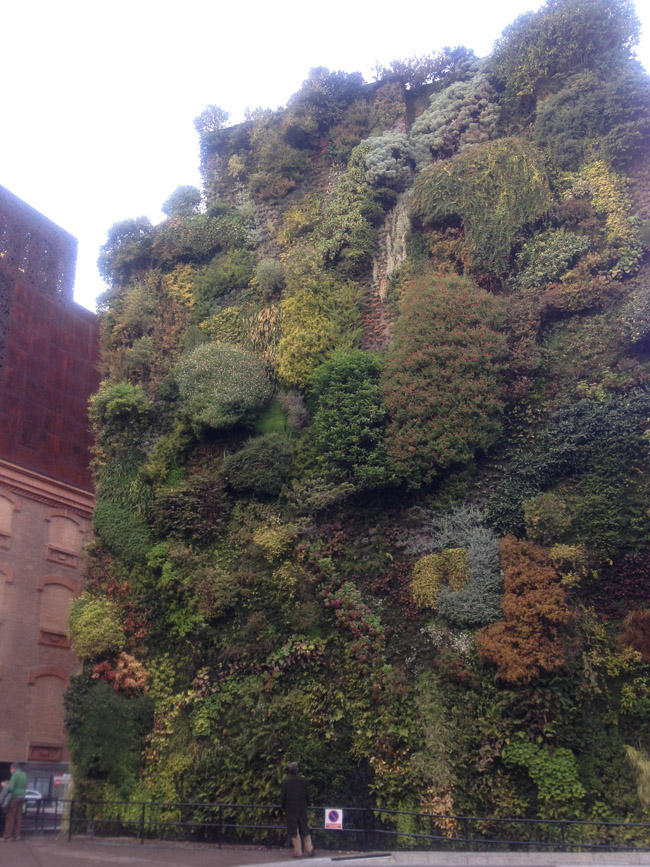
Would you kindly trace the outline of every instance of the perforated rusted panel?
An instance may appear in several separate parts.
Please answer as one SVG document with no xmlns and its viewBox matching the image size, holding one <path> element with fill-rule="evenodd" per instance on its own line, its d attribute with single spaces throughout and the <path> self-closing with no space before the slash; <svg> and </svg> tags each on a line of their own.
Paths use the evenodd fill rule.
<svg viewBox="0 0 650 867">
<path fill-rule="evenodd" d="M 21 282 L 54 300 L 72 301 L 77 251 L 77 242 L 74 237 L 17 197 L 4 187 L 0 186 L 0 270 L 6 275 Z"/>
</svg>

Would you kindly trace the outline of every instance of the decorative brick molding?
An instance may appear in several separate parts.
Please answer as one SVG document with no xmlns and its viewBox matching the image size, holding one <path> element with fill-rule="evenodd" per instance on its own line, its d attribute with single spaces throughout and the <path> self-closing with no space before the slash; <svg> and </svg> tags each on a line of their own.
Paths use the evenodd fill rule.
<svg viewBox="0 0 650 867">
<path fill-rule="evenodd" d="M 66 688 L 68 684 L 68 676 L 66 672 L 58 667 L 50 666 L 45 666 L 41 667 L 35 668 L 29 670 L 27 683 L 30 685 L 34 684 L 38 678 L 49 676 L 56 677 L 64 681 Z"/>
<path fill-rule="evenodd" d="M 43 592 L 46 586 L 51 584 L 64 586 L 68 589 L 75 595 L 79 595 L 81 592 L 81 588 L 80 584 L 66 577 L 55 575 L 47 575 L 39 578 L 37 584 L 37 589 L 39 592 Z M 1 572 L 2 567 L 0 567 Z"/>
<path fill-rule="evenodd" d="M 63 747 L 60 745 L 54 745 L 29 743 L 28 751 L 28 761 L 39 762 L 61 762 L 63 755 Z"/>
<path fill-rule="evenodd" d="M 58 507 L 57 512 L 63 507 L 81 518 L 91 519 L 94 507 L 94 495 L 90 492 L 55 480 L 46 476 L 18 466 L 0 458 L 0 488 L 5 496 L 7 490 L 54 507 Z"/>
<path fill-rule="evenodd" d="M 0 565 L 0 575 L 4 576 L 4 584 L 12 584 L 14 580 L 14 571 L 10 568 L 1 564 Z"/>
<path fill-rule="evenodd" d="M 55 632 L 40 628 L 39 633 L 38 644 L 54 647 L 59 647 L 63 649 L 69 649 L 71 645 L 69 637 L 65 634 L 59 632 Z"/>
<path fill-rule="evenodd" d="M 48 561 L 56 563 L 58 565 L 65 566 L 74 569 L 77 567 L 78 561 L 78 557 L 77 553 L 71 552 L 60 547 L 49 545 L 48 544 L 46 557 Z"/>
</svg>

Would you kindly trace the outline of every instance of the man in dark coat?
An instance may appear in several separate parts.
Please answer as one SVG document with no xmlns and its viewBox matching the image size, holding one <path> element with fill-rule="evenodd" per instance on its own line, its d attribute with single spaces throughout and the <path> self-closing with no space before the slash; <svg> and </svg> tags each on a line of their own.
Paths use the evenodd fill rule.
<svg viewBox="0 0 650 867">
<path fill-rule="evenodd" d="M 307 819 L 307 809 L 309 805 L 309 791 L 307 781 L 298 774 L 298 765 L 295 761 L 288 764 L 288 775 L 282 783 L 280 799 L 280 805 L 285 814 L 288 832 L 294 847 L 294 857 L 300 857 L 304 848 L 305 854 L 310 857 L 314 856 L 314 851 Z"/>
</svg>

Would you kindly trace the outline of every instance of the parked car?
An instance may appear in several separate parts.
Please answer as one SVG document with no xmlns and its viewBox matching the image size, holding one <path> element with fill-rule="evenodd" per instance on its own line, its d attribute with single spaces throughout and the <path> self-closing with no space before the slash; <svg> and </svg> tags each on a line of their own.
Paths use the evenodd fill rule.
<svg viewBox="0 0 650 867">
<path fill-rule="evenodd" d="M 25 802 L 27 807 L 33 807 L 37 806 L 38 801 L 42 800 L 43 797 L 41 793 L 35 790 L 31 790 L 27 789 L 25 795 Z"/>
</svg>

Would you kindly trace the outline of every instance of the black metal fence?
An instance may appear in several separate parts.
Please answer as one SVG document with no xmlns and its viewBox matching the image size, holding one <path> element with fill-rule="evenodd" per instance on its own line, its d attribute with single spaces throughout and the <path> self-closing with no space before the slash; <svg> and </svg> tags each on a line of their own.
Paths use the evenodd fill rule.
<svg viewBox="0 0 650 867">
<path fill-rule="evenodd" d="M 577 821 L 459 816 L 391 810 L 344 807 L 342 830 L 325 829 L 325 808 L 315 807 L 309 811 L 314 845 L 320 849 L 367 851 L 380 848 L 393 850 L 404 849 L 461 851 L 618 851 L 650 849 L 650 823 L 598 821 Z M 275 847 L 288 845 L 282 812 L 277 805 L 58 800 L 46 798 L 26 806 L 22 829 L 27 833 L 44 833 L 65 829 L 70 840 L 73 836 L 136 837 L 143 843 L 148 839 L 160 839 L 208 842 L 220 846 L 228 844 L 253 844 Z"/>
</svg>

